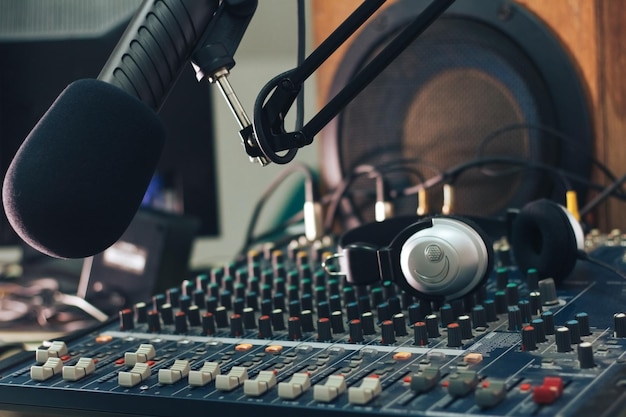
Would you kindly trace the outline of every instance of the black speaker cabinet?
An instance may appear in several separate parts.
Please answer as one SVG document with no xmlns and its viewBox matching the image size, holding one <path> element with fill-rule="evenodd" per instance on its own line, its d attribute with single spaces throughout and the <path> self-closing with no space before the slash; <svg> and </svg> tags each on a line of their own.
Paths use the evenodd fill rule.
<svg viewBox="0 0 626 417">
<path fill-rule="evenodd" d="M 178 286 L 188 270 L 188 263 L 193 241 L 199 227 L 199 222 L 195 217 L 177 215 L 141 208 L 121 238 L 113 245 L 101 253 L 85 259 L 77 294 L 107 313 L 113 314 L 123 307 L 129 307 L 140 301 L 148 301 L 153 294 L 162 292 L 174 286 Z"/>
<path fill-rule="evenodd" d="M 450 183 L 454 190 L 454 212 L 461 214 L 492 216 L 541 197 L 549 197 L 564 202 L 565 188 L 574 187 L 583 199 L 584 187 L 572 177 L 588 178 L 591 166 L 593 129 L 586 91 L 575 64 L 554 34 L 539 20 L 521 5 L 501 0 L 458 0 L 421 35 L 342 111 L 321 133 L 322 176 L 330 189 L 349 179 L 356 169 L 370 166 L 377 175 L 383 175 L 390 189 L 400 191 L 470 163 L 428 190 L 431 212 L 439 212 L 442 202 L 442 183 Z M 362 30 L 345 51 L 332 78 L 328 98 L 332 97 L 412 19 L 429 4 L 431 0 L 400 0 L 381 11 Z M 365 174 L 354 181 L 350 199 L 341 206 L 344 220 L 351 216 L 362 221 L 373 221 L 375 180 Z M 418 199 L 413 195 L 396 200 L 395 214 L 415 213 Z M 498 158 L 497 163 L 486 164 L 483 158 Z"/>
</svg>

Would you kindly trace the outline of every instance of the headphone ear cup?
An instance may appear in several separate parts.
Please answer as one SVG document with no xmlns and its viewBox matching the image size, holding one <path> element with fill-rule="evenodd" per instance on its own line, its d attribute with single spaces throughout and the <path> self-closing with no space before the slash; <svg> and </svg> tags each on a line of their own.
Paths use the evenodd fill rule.
<svg viewBox="0 0 626 417">
<path fill-rule="evenodd" d="M 537 270 L 540 277 L 545 278 L 551 277 L 558 282 L 567 277 L 574 267 L 578 256 L 578 250 L 582 248 L 582 228 L 563 206 L 546 199 L 542 199 L 530 203 L 523 207 L 513 221 L 511 232 L 511 243 L 515 260 L 519 269 L 524 272 L 532 268 Z"/>
<path fill-rule="evenodd" d="M 492 271 L 493 263 L 493 250 L 490 240 L 475 223 L 465 218 L 444 216 L 429 218 L 425 221 L 432 224 L 428 227 L 422 227 L 408 238 L 400 237 L 403 242 L 400 254 L 400 266 L 404 280 L 400 284 L 411 292 L 417 292 L 418 298 L 450 300 L 460 298 L 480 288 Z M 411 231 L 424 222 L 421 222 L 407 230 Z"/>
</svg>

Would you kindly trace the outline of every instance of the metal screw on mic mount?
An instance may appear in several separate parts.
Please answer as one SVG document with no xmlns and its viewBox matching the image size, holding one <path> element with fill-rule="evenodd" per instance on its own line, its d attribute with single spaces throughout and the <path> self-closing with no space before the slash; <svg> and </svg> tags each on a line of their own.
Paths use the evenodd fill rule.
<svg viewBox="0 0 626 417">
<path fill-rule="evenodd" d="M 208 81 L 212 84 L 217 84 L 223 96 L 226 100 L 242 131 L 252 126 L 251 123 L 241 103 L 235 93 L 228 79 L 229 71 L 225 67 L 214 74 L 208 77 Z M 247 143 L 244 143 L 244 147 L 258 148 L 258 147 L 254 138 L 254 133 L 251 129 L 248 139 L 246 139 Z M 259 163 L 261 166 L 265 166 L 269 164 L 269 162 L 265 156 L 258 156 L 256 157 L 249 157 L 250 161 Z"/>
</svg>

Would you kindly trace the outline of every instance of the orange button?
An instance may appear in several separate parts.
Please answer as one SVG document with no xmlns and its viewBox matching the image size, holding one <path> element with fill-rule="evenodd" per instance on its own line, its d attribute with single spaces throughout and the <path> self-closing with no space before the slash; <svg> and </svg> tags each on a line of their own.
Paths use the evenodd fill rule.
<svg viewBox="0 0 626 417">
<path fill-rule="evenodd" d="M 410 359 L 412 355 L 408 352 L 398 352 L 393 355 L 393 359 L 398 361 L 402 361 Z"/>
<path fill-rule="evenodd" d="M 239 352 L 244 352 L 249 350 L 254 346 L 251 344 L 243 343 L 245 344 L 240 344 L 235 347 L 235 350 Z"/>
<path fill-rule="evenodd" d="M 282 351 L 283 347 L 284 346 L 278 345 L 270 345 L 265 348 L 265 352 L 267 353 L 274 354 L 278 354 Z"/>
</svg>

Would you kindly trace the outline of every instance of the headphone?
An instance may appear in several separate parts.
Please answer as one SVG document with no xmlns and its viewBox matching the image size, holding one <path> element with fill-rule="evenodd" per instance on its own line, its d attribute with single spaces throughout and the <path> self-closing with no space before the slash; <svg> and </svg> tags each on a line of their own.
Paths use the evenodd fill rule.
<svg viewBox="0 0 626 417">
<path fill-rule="evenodd" d="M 581 226 L 574 216 L 563 206 L 547 199 L 540 199 L 527 204 L 520 211 L 510 211 L 504 220 L 495 219 L 453 216 L 435 216 L 423 218 L 416 216 L 394 217 L 384 221 L 357 227 L 344 233 L 337 242 L 340 252 L 328 258 L 338 258 L 340 271 L 335 274 L 345 274 L 348 282 L 358 285 L 366 285 L 381 281 L 392 281 L 417 298 L 431 300 L 451 300 L 463 297 L 479 289 L 493 270 L 494 258 L 492 239 L 506 236 L 511 244 L 513 256 L 519 269 L 526 272 L 533 267 L 542 278 L 551 277 L 557 282 L 565 278 L 572 270 L 584 246 L 584 234 Z"/>
</svg>

